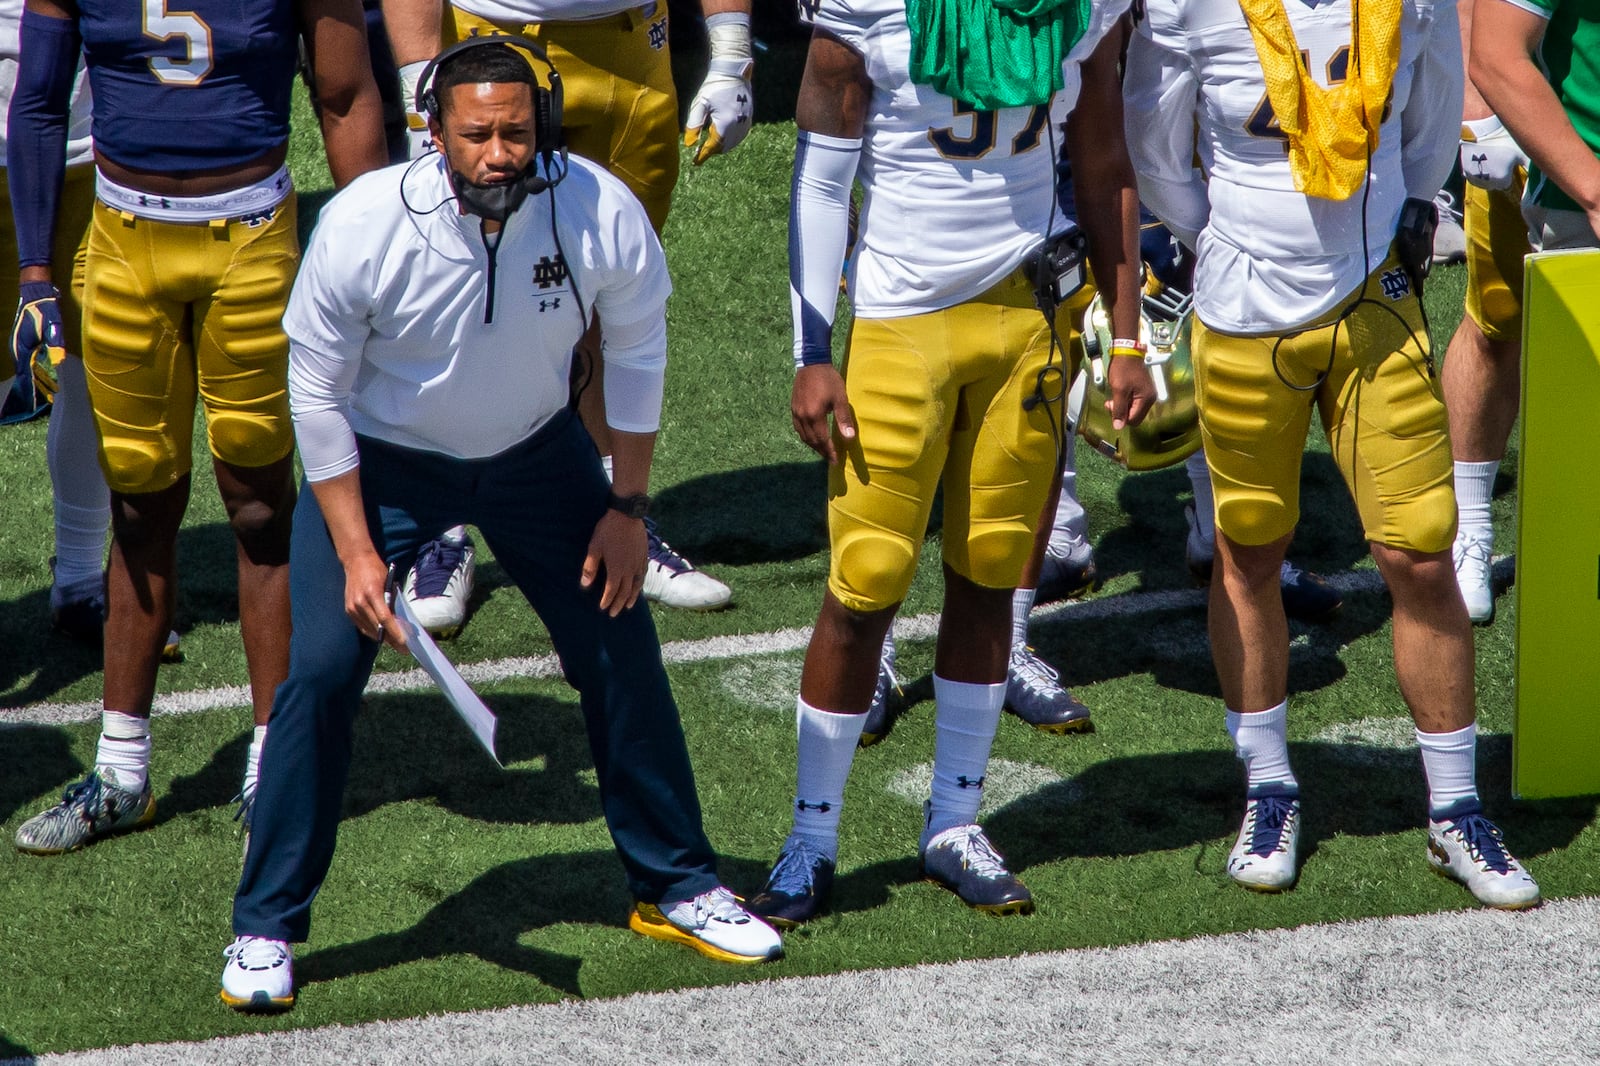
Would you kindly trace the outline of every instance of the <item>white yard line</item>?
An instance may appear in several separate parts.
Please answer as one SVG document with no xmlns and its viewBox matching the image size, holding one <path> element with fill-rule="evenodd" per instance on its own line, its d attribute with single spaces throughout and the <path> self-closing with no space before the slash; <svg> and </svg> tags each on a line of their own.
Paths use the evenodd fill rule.
<svg viewBox="0 0 1600 1066">
<path fill-rule="evenodd" d="M 493 1063 L 647 1064 L 654 1066 L 837 1064 L 1188 1063 L 1368 1064 L 1373 1063 L 1587 1063 L 1600 1057 L 1600 900 L 1575 898 L 1516 915 L 1477 909 L 1135 945 L 802 978 L 227 1038 L 18 1059 L 0 1066 L 240 1066 L 451 1066 Z M 313 985 L 303 999 L 338 996 L 338 985 Z M 791 951 L 807 951 L 804 937 L 791 937 Z M 212 1000 L 194 1010 L 223 1010 Z"/>
<path fill-rule="evenodd" d="M 1078 623 L 1204 606 L 1205 592 L 1199 589 L 1140 592 L 1048 605 L 1034 611 L 1035 624 L 1070 620 Z M 757 634 L 721 636 L 664 644 L 663 659 L 669 664 L 724 660 L 803 650 L 810 636 L 809 626 Z M 526 657 L 515 657 L 462 665 L 459 670 L 469 683 L 480 686 L 509 680 L 560 676 L 559 665 L 554 654 Z M 191 714 L 250 705 L 248 687 L 233 685 L 158 695 L 152 712 L 159 716 Z M 0 707 L 0 729 L 8 725 L 54 725 L 95 721 L 102 711 L 99 700 L 70 703 L 43 702 L 15 707 Z M 432 680 L 419 669 L 374 674 L 365 690 L 369 694 L 422 691 L 432 687 Z M 912 641 L 931 639 L 936 635 L 940 617 L 938 612 L 897 618 L 894 629 L 897 639 Z M 1382 587 L 1381 577 L 1374 571 L 1350 571 L 1329 579 L 1342 592 L 1370 592 Z"/>
</svg>

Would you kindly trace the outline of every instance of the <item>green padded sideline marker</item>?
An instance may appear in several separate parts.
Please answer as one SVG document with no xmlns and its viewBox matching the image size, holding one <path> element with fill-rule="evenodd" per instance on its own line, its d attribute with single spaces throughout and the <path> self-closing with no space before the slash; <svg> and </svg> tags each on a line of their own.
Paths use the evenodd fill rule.
<svg viewBox="0 0 1600 1066">
<path fill-rule="evenodd" d="M 1600 250 L 1537 254 L 1528 258 L 1524 294 L 1523 377 L 1516 569 L 1516 691 L 1512 791 L 1523 798 L 1550 798 L 1600 792 L 1600 480 L 1593 475 L 1594 427 L 1600 420 Z"/>
</svg>

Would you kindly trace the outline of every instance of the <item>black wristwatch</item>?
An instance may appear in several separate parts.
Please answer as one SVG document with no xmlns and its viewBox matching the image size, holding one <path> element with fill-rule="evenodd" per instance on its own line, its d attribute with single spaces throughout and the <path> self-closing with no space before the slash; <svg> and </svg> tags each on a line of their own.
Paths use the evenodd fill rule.
<svg viewBox="0 0 1600 1066">
<path fill-rule="evenodd" d="M 643 493 L 627 496 L 620 496 L 613 491 L 608 497 L 607 506 L 629 518 L 636 519 L 646 518 L 653 499 L 648 495 Z"/>
</svg>

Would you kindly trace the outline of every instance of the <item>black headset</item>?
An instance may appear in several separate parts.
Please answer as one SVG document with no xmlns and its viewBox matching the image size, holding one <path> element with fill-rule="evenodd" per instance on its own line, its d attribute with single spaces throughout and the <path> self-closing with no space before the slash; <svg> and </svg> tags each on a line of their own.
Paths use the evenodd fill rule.
<svg viewBox="0 0 1600 1066">
<path fill-rule="evenodd" d="M 438 69 L 452 58 L 471 48 L 487 45 L 505 45 L 534 57 L 527 62 L 536 75 L 533 87 L 535 122 L 535 152 L 549 161 L 559 158 L 563 175 L 566 168 L 567 150 L 562 131 L 563 113 L 563 87 L 561 77 L 540 43 L 526 36 L 494 33 L 472 35 L 446 48 L 429 61 L 419 77 L 416 101 L 417 110 L 438 121 L 441 109 L 434 83 Z M 537 195 L 554 182 L 531 172 L 526 179 L 530 193 Z M 543 63 L 548 71 L 548 88 L 538 83 L 534 60 Z"/>
</svg>

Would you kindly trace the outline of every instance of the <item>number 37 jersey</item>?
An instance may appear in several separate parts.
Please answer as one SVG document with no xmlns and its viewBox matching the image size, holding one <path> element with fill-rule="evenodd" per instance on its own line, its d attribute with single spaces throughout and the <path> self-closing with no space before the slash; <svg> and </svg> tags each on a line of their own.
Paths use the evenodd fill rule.
<svg viewBox="0 0 1600 1066">
<path fill-rule="evenodd" d="M 287 139 L 291 89 L 298 56 L 294 0 L 154 0 L 79 0 L 79 25 L 94 98 L 93 138 L 99 152 L 120 165 L 147 171 L 181 171 L 236 166 L 260 157 Z"/>
<path fill-rule="evenodd" d="M 1079 85 L 1078 66 L 1127 7 L 1127 0 L 1094 0 L 1091 26 L 1065 62 L 1065 88 L 1055 93 L 1048 105 L 981 111 L 909 79 L 910 39 L 903 0 L 820 0 L 815 27 L 844 42 L 863 57 L 872 86 L 859 177 L 864 192 L 859 230 L 849 278 L 854 313 L 863 318 L 899 317 L 952 307 L 981 293 L 1013 271 L 1050 228 L 1065 229 L 1067 220 L 1055 205 L 1053 153 L 1062 149 L 1062 125 L 1076 101 Z"/>
</svg>

